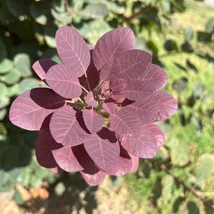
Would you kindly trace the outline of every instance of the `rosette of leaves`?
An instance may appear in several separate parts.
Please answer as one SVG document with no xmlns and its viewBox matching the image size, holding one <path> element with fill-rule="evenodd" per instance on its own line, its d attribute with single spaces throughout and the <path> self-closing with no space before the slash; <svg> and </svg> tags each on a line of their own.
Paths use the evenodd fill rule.
<svg viewBox="0 0 214 214">
<path fill-rule="evenodd" d="M 58 54 L 62 63 L 58 64 L 48 59 L 42 59 L 35 62 L 33 68 L 39 77 L 47 84 L 50 88 L 35 88 L 22 93 L 12 104 L 9 117 L 13 124 L 27 130 L 40 130 L 36 145 L 36 156 L 40 165 L 56 172 L 79 172 L 89 185 L 97 185 L 102 182 L 107 175 L 113 175 L 117 176 L 132 172 L 138 168 L 138 158 L 151 158 L 155 156 L 157 151 L 164 143 L 164 134 L 154 122 L 166 119 L 176 112 L 177 104 L 174 98 L 166 92 L 159 90 L 167 83 L 167 76 L 163 69 L 151 63 L 152 56 L 144 51 L 135 49 L 134 33 L 128 28 L 117 28 L 107 33 L 100 38 L 94 47 L 88 47 L 81 35 L 73 27 L 60 27 L 56 33 L 56 42 Z"/>
</svg>

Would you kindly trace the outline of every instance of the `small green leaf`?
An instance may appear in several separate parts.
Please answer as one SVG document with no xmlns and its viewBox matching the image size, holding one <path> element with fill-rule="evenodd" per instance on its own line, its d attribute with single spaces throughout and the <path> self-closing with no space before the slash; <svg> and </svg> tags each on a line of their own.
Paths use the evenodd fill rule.
<svg viewBox="0 0 214 214">
<path fill-rule="evenodd" d="M 65 2 L 60 0 L 53 0 L 53 6 L 56 12 L 61 13 L 65 12 Z"/>
<path fill-rule="evenodd" d="M 17 84 L 15 84 L 9 87 L 7 87 L 7 96 L 11 97 L 16 96 L 19 94 L 19 85 Z"/>
<path fill-rule="evenodd" d="M 214 18 L 210 19 L 206 24 L 206 32 L 209 33 L 214 33 Z"/>
<path fill-rule="evenodd" d="M 4 83 L 0 82 L 0 97 L 6 96 L 7 92 L 7 87 Z"/>
<path fill-rule="evenodd" d="M 45 26 L 45 40 L 48 46 L 54 48 L 56 48 L 56 45 L 55 34 L 57 30 L 58 29 L 56 25 L 48 25 L 50 26 Z"/>
<path fill-rule="evenodd" d="M 212 33 L 202 32 L 203 31 L 198 31 L 197 34 L 197 38 L 199 42 L 207 42 L 211 41 L 212 37 Z"/>
<path fill-rule="evenodd" d="M 35 20 L 38 23 L 42 25 L 46 25 L 51 19 L 52 21 L 52 17 L 50 11 L 51 6 L 52 8 L 51 1 L 37 1 L 35 2 L 31 5 L 30 11 L 32 16 Z"/>
<path fill-rule="evenodd" d="M 19 81 L 20 77 L 20 73 L 18 69 L 15 68 L 13 69 L 8 73 L 0 77 L 1 80 L 7 84 L 10 85 L 14 84 Z"/>
<path fill-rule="evenodd" d="M 66 189 L 63 183 L 61 182 L 56 185 L 54 190 L 57 195 L 60 196 L 64 193 Z"/>
<path fill-rule="evenodd" d="M 184 36 L 186 42 L 187 40 L 187 42 L 191 40 L 192 40 L 193 36 L 193 28 L 190 26 L 189 26 L 185 29 Z"/>
<path fill-rule="evenodd" d="M 188 87 L 188 79 L 184 77 L 183 77 L 179 79 L 175 81 L 174 80 L 173 87 L 177 92 L 180 92 L 184 90 Z"/>
<path fill-rule="evenodd" d="M 104 17 L 108 16 L 108 9 L 106 5 L 104 4 L 98 3 L 96 4 L 89 4 L 81 11 L 81 15 L 85 18 L 106 18 Z"/>
<path fill-rule="evenodd" d="M 29 186 L 30 179 L 31 175 L 31 170 L 27 167 L 25 167 L 19 175 L 17 179 L 17 182 L 27 187 Z"/>
<path fill-rule="evenodd" d="M 170 200 L 173 193 L 174 185 L 174 179 L 171 177 L 173 176 L 167 175 L 163 178 L 162 183 L 162 196 L 164 197 L 162 197 L 165 202 L 169 201 Z"/>
<path fill-rule="evenodd" d="M 10 59 L 6 58 L 4 59 L 2 59 L 4 60 L 0 62 L 0 74 L 3 74 L 8 72 L 12 69 L 14 65 L 12 61 Z"/>
<path fill-rule="evenodd" d="M 117 2 L 107 1 L 108 6 L 109 10 L 113 12 L 113 13 L 120 14 L 124 14 L 126 9 L 123 3 L 119 2 Z"/>
<path fill-rule="evenodd" d="M 55 20 L 56 20 L 62 25 L 67 25 L 71 23 L 72 19 L 72 13 L 70 12 L 66 12 L 66 11 L 62 13 L 59 13 L 57 12 L 53 9 L 51 9 L 51 13 Z"/>
<path fill-rule="evenodd" d="M 20 192 L 16 189 L 14 195 L 13 194 L 13 199 L 16 203 L 20 205 L 24 203 L 24 201 Z"/>
<path fill-rule="evenodd" d="M 147 45 L 148 48 L 155 54 L 157 54 L 159 52 L 158 48 L 156 44 L 153 40 L 148 40 L 146 45 Z"/>
<path fill-rule="evenodd" d="M 22 77 L 27 77 L 32 76 L 31 63 L 30 59 L 28 55 L 23 53 L 22 53 L 15 55 L 14 61 L 15 65 L 19 71 Z"/>
<path fill-rule="evenodd" d="M 178 46 L 175 40 L 170 39 L 166 41 L 164 45 L 164 48 L 168 51 L 178 51 Z"/>
<path fill-rule="evenodd" d="M 5 117 L 7 113 L 7 109 L 6 108 L 4 109 L 0 109 L 0 121 L 2 121 Z M 1 103 L 1 99 L 0 101 Z M 1 133 L 1 129 L 0 131 Z"/>
<path fill-rule="evenodd" d="M 193 49 L 189 42 L 185 41 L 187 42 L 185 42 L 181 45 L 182 51 L 189 53 L 192 53 L 193 51 Z"/>
<path fill-rule="evenodd" d="M 197 182 L 201 181 L 208 178 L 212 176 L 214 172 L 214 156 L 210 154 L 204 154 L 200 156 L 197 161 L 196 164 L 194 171 L 194 175 L 196 176 Z"/>
<path fill-rule="evenodd" d="M 0 97 L 0 109 L 4 108 L 8 105 L 10 104 L 10 100 L 9 97 L 5 96 L 4 97 Z"/>
<path fill-rule="evenodd" d="M 100 37 L 107 32 L 111 30 L 111 28 L 108 23 L 104 20 L 100 19 L 96 19 L 86 24 L 84 24 L 83 27 L 79 28 L 80 29 L 76 28 L 81 35 L 85 38 L 89 40 L 90 44 L 95 44 Z"/>
<path fill-rule="evenodd" d="M 189 162 L 191 155 L 188 144 L 186 143 L 180 142 L 179 140 L 175 139 L 173 140 L 171 140 L 170 143 L 166 144 L 170 147 L 171 153 L 171 160 L 172 164 L 178 166 L 182 167 Z"/>
<path fill-rule="evenodd" d="M 30 187 L 35 188 L 41 187 L 42 183 L 42 179 L 34 175 L 32 175 L 30 181 Z"/>
<path fill-rule="evenodd" d="M 20 82 L 18 88 L 19 86 L 19 94 L 20 94 L 30 89 L 34 88 L 39 87 L 39 81 L 37 79 L 33 78 L 26 78 L 24 79 Z"/>
</svg>

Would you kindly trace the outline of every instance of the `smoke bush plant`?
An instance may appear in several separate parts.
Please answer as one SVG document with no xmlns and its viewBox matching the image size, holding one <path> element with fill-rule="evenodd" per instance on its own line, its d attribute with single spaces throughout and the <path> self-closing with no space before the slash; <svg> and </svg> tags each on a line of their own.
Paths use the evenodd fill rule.
<svg viewBox="0 0 214 214">
<path fill-rule="evenodd" d="M 129 28 L 118 28 L 111 31 L 102 36 L 94 47 L 88 47 L 81 35 L 73 27 L 60 27 L 56 33 L 56 41 L 58 54 L 63 64 L 57 64 L 49 59 L 41 59 L 34 63 L 33 68 L 37 74 L 49 87 L 45 88 L 35 88 L 25 92 L 15 99 L 10 110 L 10 119 L 13 124 L 27 130 L 39 130 L 39 135 L 36 144 L 36 156 L 40 165 L 50 169 L 55 172 L 65 171 L 70 172 L 80 172 L 82 176 L 89 185 L 97 185 L 102 182 L 107 175 L 113 175 L 117 176 L 132 172 L 138 168 L 138 158 L 151 158 L 155 156 L 157 151 L 164 143 L 164 134 L 154 122 L 167 119 L 178 109 L 175 99 L 167 93 L 159 90 L 167 83 L 167 76 L 162 68 L 151 63 L 152 56 L 144 51 L 135 49 L 134 33 Z"/>
</svg>

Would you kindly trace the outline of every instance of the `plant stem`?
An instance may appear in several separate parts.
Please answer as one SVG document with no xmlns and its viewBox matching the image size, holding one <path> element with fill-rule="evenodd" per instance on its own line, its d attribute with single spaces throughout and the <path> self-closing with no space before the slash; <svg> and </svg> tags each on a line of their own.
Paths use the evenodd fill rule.
<svg viewBox="0 0 214 214">
<path fill-rule="evenodd" d="M 81 87 L 86 93 L 90 93 L 89 92 L 86 88 L 81 85 Z"/>
<path fill-rule="evenodd" d="M 213 210 L 214 210 L 214 204 L 212 204 L 208 201 L 204 199 L 194 190 L 189 187 L 181 180 L 172 174 L 171 173 L 162 163 L 160 166 L 160 168 L 163 170 L 169 175 L 173 178 L 176 183 L 183 186 L 185 190 L 191 193 L 195 196 L 205 205 Z"/>
<path fill-rule="evenodd" d="M 129 17 L 125 17 L 125 20 L 118 25 L 123 26 L 124 21 L 125 22 L 128 23 L 129 22 L 133 19 L 140 15 L 141 14 L 146 12 L 151 9 L 151 5 L 149 5 L 149 6 L 141 8 L 141 9 Z"/>
</svg>

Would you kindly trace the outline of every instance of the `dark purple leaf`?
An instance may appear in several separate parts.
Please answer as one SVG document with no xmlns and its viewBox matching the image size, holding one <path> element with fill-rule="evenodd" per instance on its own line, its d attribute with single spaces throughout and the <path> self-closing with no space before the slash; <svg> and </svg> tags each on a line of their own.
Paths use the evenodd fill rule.
<svg viewBox="0 0 214 214">
<path fill-rule="evenodd" d="M 49 168 L 53 168 L 58 167 L 58 166 L 52 154 L 52 145 L 56 143 L 53 138 L 49 130 L 49 124 L 51 116 L 50 114 L 48 117 L 46 117 L 43 123 L 36 142 L 35 151 L 36 157 L 39 164 L 44 167 Z M 60 148 L 60 146 L 58 143 L 58 148 Z"/>
<path fill-rule="evenodd" d="M 140 136 L 136 137 L 132 135 L 127 135 L 123 137 L 121 143 L 124 148 L 130 153 L 135 156 L 143 158 L 152 158 L 156 155 L 157 149 L 157 144 L 156 139 L 153 134 L 150 130 L 146 125 L 144 125 L 139 128 L 141 128 L 141 132 Z"/>
<path fill-rule="evenodd" d="M 120 176 L 125 174 L 131 169 L 132 165 L 132 160 L 130 156 L 126 150 L 121 147 L 120 148 L 120 155 L 117 162 L 116 161 L 115 166 L 114 168 L 107 171 L 105 172 L 108 174 L 116 176 Z"/>
<path fill-rule="evenodd" d="M 52 148 L 52 153 L 54 158 L 59 166 L 59 167 L 68 172 L 77 172 L 83 170 L 82 166 L 80 164 L 77 159 L 72 150 L 72 147 L 64 147 L 60 148 Z"/>
<path fill-rule="evenodd" d="M 109 119 L 110 125 L 113 130 L 118 134 L 122 135 L 125 134 L 130 134 L 138 136 L 139 135 L 141 131 L 140 128 L 142 125 L 142 124 L 138 116 L 130 111 L 127 111 L 123 109 L 122 109 L 111 115 Z"/>
<path fill-rule="evenodd" d="M 86 103 L 92 107 L 97 107 L 97 102 L 94 98 L 93 92 L 91 90 L 86 96 Z"/>
<path fill-rule="evenodd" d="M 157 144 L 157 148 L 159 148 L 163 146 L 165 141 L 165 137 L 164 134 L 160 128 L 155 124 L 147 124 L 147 126 L 153 134 L 156 139 Z"/>
<path fill-rule="evenodd" d="M 137 80 L 136 79 L 127 81 L 125 90 L 123 90 L 123 93 L 128 99 L 133 100 L 139 100 L 144 99 L 149 96 L 151 95 L 162 87 L 166 83 L 168 79 L 167 75 L 162 68 L 156 65 L 152 64 L 150 64 L 147 68 Z"/>
<path fill-rule="evenodd" d="M 123 108 L 124 111 L 129 112 L 135 113 L 141 120 L 142 124 L 146 124 L 161 120 L 164 120 L 168 118 L 176 112 L 177 108 L 177 103 L 175 99 L 169 94 L 165 92 L 161 91 L 158 91 L 151 96 L 142 100 L 138 101 L 135 102 Z"/>
<path fill-rule="evenodd" d="M 100 38 L 94 48 L 93 54 L 92 58 L 95 66 L 96 66 L 97 70 L 100 70 L 106 62 L 108 62 L 111 58 L 120 56 L 120 54 L 128 50 L 136 48 L 135 47 L 135 39 L 133 31 L 132 31 L 128 28 L 117 28 L 107 33 Z"/>
<path fill-rule="evenodd" d="M 37 74 L 40 78 L 41 80 L 45 80 L 46 79 L 46 75 L 48 71 L 52 66 L 57 64 L 57 63 L 49 59 L 41 59 L 39 60 L 38 60 L 34 63 L 32 67 Z"/>
<path fill-rule="evenodd" d="M 140 50 L 128 50 L 112 60 L 106 63 L 101 70 L 100 75 L 101 79 L 106 80 L 113 80 L 117 77 L 126 80 L 138 79 L 146 70 L 148 66 L 151 62 L 152 56 L 147 52 Z"/>
<path fill-rule="evenodd" d="M 110 115 L 115 113 L 118 106 L 116 104 L 112 103 L 103 103 L 102 106 L 105 111 L 110 114 Z"/>
<path fill-rule="evenodd" d="M 80 172 L 85 181 L 91 186 L 95 186 L 98 185 L 103 182 L 103 181 L 106 177 L 107 174 L 104 172 L 100 170 L 101 171 L 99 171 L 96 173 L 92 175 L 90 174 L 89 174 L 82 172 L 84 171 Z"/>
<path fill-rule="evenodd" d="M 129 173 L 133 173 L 137 171 L 139 163 L 139 158 L 131 154 L 129 154 L 132 160 L 132 166 L 129 171 Z"/>
<path fill-rule="evenodd" d="M 82 37 L 74 28 L 65 26 L 60 28 L 59 28 L 56 33 L 56 40 L 57 50 L 60 57 L 60 58 L 65 65 L 69 66 L 74 74 L 79 77 L 85 74 L 90 62 L 90 54 L 87 45 Z"/>
<path fill-rule="evenodd" d="M 93 109 L 87 110 L 89 109 L 84 109 L 83 112 L 83 117 L 85 124 L 87 128 L 91 133 L 95 133 L 101 130 L 104 123 L 103 117 L 95 112 Z"/>
<path fill-rule="evenodd" d="M 74 98 L 79 97 L 82 93 L 82 89 L 78 79 L 75 74 L 70 67 L 67 66 L 62 64 L 58 64 L 56 65 L 51 67 L 48 72 L 46 78 L 46 80 L 48 84 L 55 92 L 64 97 L 68 99 L 70 98 Z"/>
<path fill-rule="evenodd" d="M 60 143 L 65 146 L 75 146 L 81 144 L 85 137 L 86 139 L 88 135 L 82 128 L 79 124 L 76 118 L 76 111 L 70 106 L 64 106 L 64 107 L 55 111 L 51 119 L 50 126 L 50 130 L 53 137 L 56 141 L 58 143 Z"/>
<path fill-rule="evenodd" d="M 102 128 L 102 130 L 96 134 L 93 134 L 84 141 L 84 146 L 87 152 L 92 159 L 99 168 L 105 171 L 105 170 L 109 170 L 113 168 L 119 157 L 120 150 L 118 141 L 117 140 L 113 133 L 106 128 Z"/>
<path fill-rule="evenodd" d="M 60 107 L 64 106 L 65 102 L 64 98 L 63 98 L 57 94 L 52 90 L 47 88 L 37 88 L 26 91 L 18 97 L 15 100 L 12 104 L 9 115 L 11 122 L 15 125 L 27 130 L 40 130 L 43 121 L 46 117 L 57 109 L 62 108 Z"/>
<path fill-rule="evenodd" d="M 97 173 L 100 169 L 99 170 L 97 166 L 96 166 L 94 162 L 88 154 L 85 149 L 84 145 L 83 144 L 76 146 L 72 147 L 72 150 L 79 163 L 82 167 L 84 169 L 81 171 L 87 174 L 91 174 L 92 175 Z"/>
</svg>

